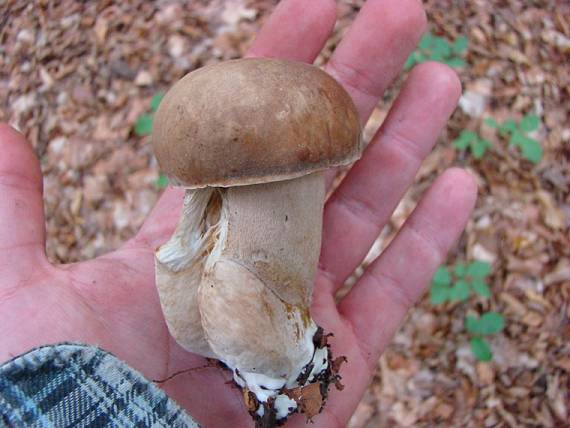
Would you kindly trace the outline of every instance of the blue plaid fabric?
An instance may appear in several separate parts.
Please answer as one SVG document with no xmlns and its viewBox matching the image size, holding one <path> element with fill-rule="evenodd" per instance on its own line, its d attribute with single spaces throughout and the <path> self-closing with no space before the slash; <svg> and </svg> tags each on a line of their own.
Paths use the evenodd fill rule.
<svg viewBox="0 0 570 428">
<path fill-rule="evenodd" d="M 197 423 L 160 389 L 146 379 L 139 373 L 112 355 L 94 346 L 71 344 L 61 344 L 37 348 L 13 359 L 0 366 L 0 427 L 191 427 L 198 427 Z"/>
</svg>

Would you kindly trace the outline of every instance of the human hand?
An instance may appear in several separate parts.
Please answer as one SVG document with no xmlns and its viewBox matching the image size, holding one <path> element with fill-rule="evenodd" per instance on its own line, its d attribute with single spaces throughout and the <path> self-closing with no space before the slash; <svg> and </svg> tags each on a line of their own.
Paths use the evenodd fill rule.
<svg viewBox="0 0 570 428">
<path fill-rule="evenodd" d="M 0 273 L 0 362 L 40 345 L 65 341 L 95 344 L 108 350 L 151 379 L 165 379 L 177 372 L 193 368 L 161 384 L 164 390 L 204 426 L 251 426 L 240 391 L 229 383 L 232 373 L 206 364 L 204 358 L 186 352 L 171 339 L 164 320 L 154 282 L 154 249 L 169 238 L 179 217 L 183 191 L 168 188 L 138 234 L 118 250 L 88 262 L 53 267 L 45 257 L 45 235 L 40 168 L 31 148 L 18 133 L 5 125 L 0 127 Z M 414 68 L 389 114 L 366 151 L 325 206 L 322 253 L 312 308 L 314 320 L 326 330 L 336 334 L 331 341 L 334 355 L 346 355 L 348 362 L 342 369 L 344 391 L 332 391 L 323 413 L 314 418 L 317 426 L 345 426 L 368 385 L 378 359 L 410 307 L 420 297 L 431 276 L 464 227 L 474 203 L 476 190 L 472 177 L 458 169 L 449 170 L 438 178 L 385 252 L 369 266 L 361 279 L 337 305 L 334 294 L 360 263 L 414 177 L 422 159 L 427 155 L 452 111 L 460 94 L 460 84 L 454 73 L 442 64 L 428 63 Z M 350 92 L 364 124 L 384 91 L 397 74 L 425 28 L 425 17 L 419 1 L 368 0 L 325 68 Z M 312 62 L 332 30 L 335 18 L 334 0 L 283 0 L 275 10 L 251 48 L 248 55 L 275 57 Z M 292 417 L 288 426 L 305 425 L 303 417 Z"/>
</svg>

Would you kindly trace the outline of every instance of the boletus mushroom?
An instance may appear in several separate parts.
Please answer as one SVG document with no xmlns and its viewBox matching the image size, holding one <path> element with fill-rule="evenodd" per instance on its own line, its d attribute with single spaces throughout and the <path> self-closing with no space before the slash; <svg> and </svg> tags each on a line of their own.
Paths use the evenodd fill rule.
<svg viewBox="0 0 570 428">
<path fill-rule="evenodd" d="M 171 239 L 156 251 L 156 282 L 169 331 L 179 344 L 189 351 L 220 360 L 233 371 L 235 382 L 242 387 L 247 407 L 260 426 L 269 426 L 295 412 L 303 412 L 310 418 L 320 411 L 331 382 L 338 384 L 338 363 L 334 364 L 325 336 L 310 316 L 311 298 L 321 243 L 322 215 L 325 196 L 325 169 L 354 162 L 361 154 L 361 129 L 357 111 L 349 95 L 333 78 L 315 66 L 276 59 L 241 59 L 208 66 L 189 73 L 169 90 L 156 113 L 152 141 L 160 168 L 174 185 L 183 186 L 186 190 L 181 219 Z"/>
</svg>

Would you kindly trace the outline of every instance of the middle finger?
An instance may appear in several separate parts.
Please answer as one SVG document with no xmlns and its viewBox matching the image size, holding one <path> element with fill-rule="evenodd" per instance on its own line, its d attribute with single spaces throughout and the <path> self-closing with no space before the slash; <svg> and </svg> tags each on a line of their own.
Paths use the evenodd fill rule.
<svg viewBox="0 0 570 428">
<path fill-rule="evenodd" d="M 416 45 L 426 27 L 426 16 L 419 0 L 367 0 L 341 42 L 335 50 L 326 67 L 326 71 L 338 80 L 351 96 L 360 114 L 362 124 L 366 123 L 372 110 L 386 89 L 402 69 L 403 64 Z"/>
<path fill-rule="evenodd" d="M 445 65 L 437 63 L 427 63 L 414 68 L 381 128 L 367 148 L 363 157 L 358 161 L 326 204 L 323 221 L 323 239 L 320 263 L 320 268 L 328 280 L 327 292 L 334 292 L 361 262 L 406 190 L 412 183 L 421 162 L 430 151 L 443 127 L 454 109 L 461 92 L 461 86 L 456 74 Z"/>
<path fill-rule="evenodd" d="M 367 0 L 326 66 L 326 71 L 342 84 L 354 101 L 363 125 L 367 122 L 370 114 L 384 92 L 401 70 L 405 61 L 416 45 L 426 27 L 426 18 L 424 10 L 418 0 Z M 327 188 L 330 186 L 336 174 L 336 169 L 326 173 Z"/>
</svg>

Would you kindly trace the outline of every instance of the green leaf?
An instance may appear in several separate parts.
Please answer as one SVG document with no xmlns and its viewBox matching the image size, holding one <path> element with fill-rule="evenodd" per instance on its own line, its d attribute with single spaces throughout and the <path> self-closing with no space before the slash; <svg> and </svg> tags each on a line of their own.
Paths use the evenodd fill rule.
<svg viewBox="0 0 570 428">
<path fill-rule="evenodd" d="M 137 135 L 142 136 L 148 135 L 152 133 L 153 117 L 152 115 L 142 114 L 136 121 L 134 126 L 134 130 Z"/>
<path fill-rule="evenodd" d="M 472 262 L 468 265 L 466 275 L 476 278 L 484 278 L 490 274 L 491 270 L 491 265 L 487 262 L 477 260 Z"/>
<path fill-rule="evenodd" d="M 513 131 L 513 132 L 509 141 L 509 144 L 521 147 L 525 144 L 529 137 L 525 136 L 523 133 L 518 130 Z"/>
<path fill-rule="evenodd" d="M 461 68 L 466 66 L 466 61 L 461 58 L 451 58 L 443 61 L 445 64 L 453 68 Z"/>
<path fill-rule="evenodd" d="M 466 272 L 466 265 L 463 263 L 459 262 L 455 265 L 454 270 L 454 274 L 459 278 L 463 278 Z"/>
<path fill-rule="evenodd" d="M 491 270 L 491 265 L 487 262 L 476 260 L 467 265 L 466 275 L 476 278 L 484 278 L 490 274 Z"/>
<path fill-rule="evenodd" d="M 484 124 L 492 128 L 498 128 L 499 126 L 499 125 L 495 119 L 490 117 L 484 120 Z"/>
<path fill-rule="evenodd" d="M 461 151 L 466 149 L 468 147 L 469 143 L 466 139 L 463 139 L 460 137 L 453 141 L 453 144 L 456 149 Z"/>
<path fill-rule="evenodd" d="M 478 334 L 478 325 L 479 319 L 471 315 L 467 315 L 465 319 L 465 326 L 467 331 L 473 334 Z"/>
<path fill-rule="evenodd" d="M 449 297 L 449 290 L 448 286 L 440 283 L 433 283 L 433 284 L 430 290 L 430 300 L 432 304 L 436 305 L 444 303 Z"/>
<path fill-rule="evenodd" d="M 467 49 L 468 45 L 468 39 L 464 36 L 459 36 L 455 41 L 452 47 L 453 52 L 457 54 L 461 54 L 462 53 Z"/>
<path fill-rule="evenodd" d="M 445 39 L 441 37 L 434 37 L 432 51 L 433 54 L 437 54 L 442 56 L 443 58 L 448 57 L 451 53 L 451 47 L 448 41 Z"/>
<path fill-rule="evenodd" d="M 477 139 L 477 134 L 471 131 L 465 130 L 463 130 L 460 134 L 460 136 L 453 142 L 454 146 L 455 147 L 460 150 L 465 150 L 468 146 L 470 142 L 476 139 Z"/>
<path fill-rule="evenodd" d="M 431 48 L 434 38 L 434 36 L 429 32 L 422 37 L 418 45 L 419 48 L 423 50 L 427 50 Z"/>
<path fill-rule="evenodd" d="M 437 284 L 444 285 L 448 286 L 451 282 L 451 278 L 449 274 L 444 266 L 440 266 L 435 273 L 432 279 L 432 283 Z"/>
<path fill-rule="evenodd" d="M 483 314 L 480 318 L 476 318 L 472 316 L 466 316 L 466 329 L 472 334 L 480 336 L 493 334 L 501 331 L 504 327 L 504 320 L 501 314 L 494 312 L 490 312 Z"/>
<path fill-rule="evenodd" d="M 473 155 L 476 159 L 481 159 L 485 153 L 487 149 L 488 145 L 487 141 L 482 139 L 478 139 L 474 141 L 471 144 L 470 148 Z"/>
<path fill-rule="evenodd" d="M 483 338 L 475 337 L 470 340 L 470 344 L 473 355 L 480 361 L 490 361 L 493 355 L 489 345 Z"/>
<path fill-rule="evenodd" d="M 469 142 L 476 140 L 478 137 L 478 136 L 475 132 L 467 130 L 463 130 L 459 136 L 464 138 Z"/>
<path fill-rule="evenodd" d="M 466 301 L 469 297 L 470 291 L 469 286 L 467 282 L 463 280 L 460 280 L 455 283 L 453 287 L 451 287 L 449 293 L 450 299 L 458 301 Z"/>
<path fill-rule="evenodd" d="M 478 295 L 482 297 L 489 298 L 491 295 L 491 291 L 489 287 L 483 280 L 479 279 L 475 279 L 471 284 L 472 287 L 474 292 Z"/>
<path fill-rule="evenodd" d="M 465 318 L 465 329 L 470 333 L 474 335 L 479 336 L 481 335 L 481 321 L 479 318 L 475 317 L 472 315 L 467 315 Z"/>
<path fill-rule="evenodd" d="M 543 150 L 539 142 L 531 138 L 527 138 L 527 139 L 521 146 L 522 155 L 528 160 L 535 164 L 539 163 L 543 155 Z"/>
<path fill-rule="evenodd" d="M 162 189 L 168 186 L 169 181 L 166 175 L 162 173 L 161 173 L 157 179 L 155 181 L 155 185 L 158 189 Z"/>
<path fill-rule="evenodd" d="M 407 59 L 404 65 L 404 69 L 407 70 L 408 70 L 414 66 L 416 62 L 414 53 L 412 53 Z"/>
<path fill-rule="evenodd" d="M 481 138 L 479 138 L 479 142 L 484 148 L 484 152 L 492 146 L 492 145 L 488 140 Z"/>
<path fill-rule="evenodd" d="M 515 121 L 511 119 L 507 119 L 503 124 L 499 126 L 499 131 L 501 135 L 505 136 L 516 131 L 517 131 L 517 125 Z"/>
<path fill-rule="evenodd" d="M 433 61 L 441 62 L 445 62 L 444 56 L 443 56 L 442 52 L 438 51 L 432 51 L 429 56 L 429 59 Z"/>
<path fill-rule="evenodd" d="M 523 156 L 530 161 L 534 163 L 538 163 L 541 159 L 543 154 L 542 148 L 539 142 L 525 135 L 519 131 L 515 131 L 512 135 L 509 143 L 520 147 Z"/>
<path fill-rule="evenodd" d="M 151 110 L 154 112 L 156 112 L 158 108 L 160 103 L 162 100 L 164 96 L 164 94 L 160 93 L 156 93 L 152 98 L 150 104 Z"/>
<path fill-rule="evenodd" d="M 420 64 L 426 62 L 429 58 L 423 52 L 417 51 L 414 54 L 414 58 L 416 62 Z"/>
<path fill-rule="evenodd" d="M 479 319 L 478 326 L 479 334 L 483 335 L 487 335 L 497 333 L 503 330 L 504 326 L 504 317 L 500 313 L 494 312 L 487 312 L 482 315 Z"/>
<path fill-rule="evenodd" d="M 540 119 L 537 115 L 531 114 L 526 114 L 521 121 L 520 126 L 521 131 L 530 132 L 538 129 L 540 125 Z"/>
</svg>

